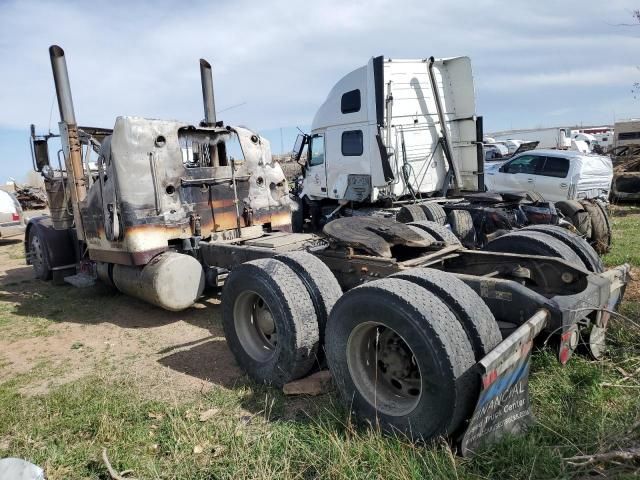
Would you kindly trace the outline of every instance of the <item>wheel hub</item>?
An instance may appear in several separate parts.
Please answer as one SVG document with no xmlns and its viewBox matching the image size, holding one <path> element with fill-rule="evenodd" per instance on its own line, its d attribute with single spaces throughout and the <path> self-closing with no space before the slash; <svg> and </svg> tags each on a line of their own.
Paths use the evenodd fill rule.
<svg viewBox="0 0 640 480">
<path fill-rule="evenodd" d="M 268 361 L 273 356 L 278 343 L 277 327 L 270 309 L 268 305 L 261 296 L 254 292 L 246 291 L 237 297 L 234 307 L 234 320 L 238 339 L 246 353 L 256 360 L 262 362 Z"/>
<path fill-rule="evenodd" d="M 31 252 L 30 259 L 33 266 L 35 270 L 39 272 L 42 269 L 43 259 L 42 247 L 39 239 L 37 236 L 33 236 L 31 243 Z"/>
<path fill-rule="evenodd" d="M 403 338 L 390 328 L 371 322 L 367 322 L 356 327 L 349 337 L 347 359 L 352 378 L 357 388 L 366 400 L 380 410 L 390 415 L 405 415 L 416 407 L 421 396 L 422 386 L 421 374 L 414 355 L 410 348 Z"/>
<path fill-rule="evenodd" d="M 263 336 L 267 343 L 273 348 L 277 342 L 275 330 L 275 323 L 272 315 L 270 311 L 263 300 L 259 298 L 254 307 L 254 324 L 259 333 Z"/>
</svg>

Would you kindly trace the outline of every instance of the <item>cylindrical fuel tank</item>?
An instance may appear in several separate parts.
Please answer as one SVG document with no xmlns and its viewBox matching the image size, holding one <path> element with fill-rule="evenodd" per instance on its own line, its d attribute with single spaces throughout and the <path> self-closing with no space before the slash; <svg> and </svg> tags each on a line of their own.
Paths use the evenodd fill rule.
<svg viewBox="0 0 640 480">
<path fill-rule="evenodd" d="M 114 265 L 112 275 L 113 283 L 121 292 L 143 300 L 170 311 L 179 311 L 191 306 L 203 292 L 205 281 L 204 271 L 200 263 L 191 256 L 174 252 L 165 252 L 153 258 L 149 263 L 142 267 Z"/>
</svg>

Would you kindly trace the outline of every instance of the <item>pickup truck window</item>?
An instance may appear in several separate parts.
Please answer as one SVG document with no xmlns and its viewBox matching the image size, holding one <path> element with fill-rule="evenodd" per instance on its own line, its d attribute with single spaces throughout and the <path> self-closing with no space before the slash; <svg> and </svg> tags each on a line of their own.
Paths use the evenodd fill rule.
<svg viewBox="0 0 640 480">
<path fill-rule="evenodd" d="M 350 131 L 346 131 L 342 133 L 341 146 L 342 156 L 361 156 L 363 152 L 363 132 L 360 130 L 354 130 Z"/>
<path fill-rule="evenodd" d="M 360 91 L 361 90 L 357 89 L 344 93 L 341 98 L 341 112 L 344 114 L 350 113 L 354 113 L 359 111 L 361 107 L 361 100 Z"/>
<path fill-rule="evenodd" d="M 325 154 L 324 143 L 324 135 L 320 134 L 315 134 L 310 138 L 309 149 L 309 165 L 312 166 L 320 165 L 324 163 Z"/>
<path fill-rule="evenodd" d="M 540 171 L 536 172 L 539 175 L 551 177 L 561 178 L 565 178 L 569 172 L 569 168 L 570 164 L 569 160 L 565 158 L 553 157 L 546 157 L 544 164 Z"/>
<path fill-rule="evenodd" d="M 505 173 L 514 173 L 535 174 L 544 160 L 544 157 L 535 156 L 531 155 L 524 155 L 513 160 L 505 165 L 504 170 Z"/>
</svg>

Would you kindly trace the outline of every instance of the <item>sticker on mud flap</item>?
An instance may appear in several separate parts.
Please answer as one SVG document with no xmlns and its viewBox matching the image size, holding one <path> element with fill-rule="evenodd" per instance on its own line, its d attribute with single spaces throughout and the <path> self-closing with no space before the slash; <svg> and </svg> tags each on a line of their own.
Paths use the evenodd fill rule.
<svg viewBox="0 0 640 480">
<path fill-rule="evenodd" d="M 493 443 L 506 434 L 517 434 L 526 429 L 532 418 L 530 406 L 528 383 L 532 341 L 527 341 L 509 359 L 498 367 L 486 372 L 482 377 L 482 388 L 476 408 L 462 440 L 462 454 L 466 456 L 471 455 L 484 445 Z"/>
</svg>

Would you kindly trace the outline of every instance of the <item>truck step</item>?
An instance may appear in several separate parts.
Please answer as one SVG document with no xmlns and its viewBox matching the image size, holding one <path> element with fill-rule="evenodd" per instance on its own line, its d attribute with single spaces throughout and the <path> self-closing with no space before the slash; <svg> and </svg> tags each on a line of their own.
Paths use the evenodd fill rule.
<svg viewBox="0 0 640 480">
<path fill-rule="evenodd" d="M 90 287 L 95 285 L 96 281 L 95 277 L 92 276 L 85 273 L 80 273 L 69 276 L 64 277 L 64 281 L 72 285 L 77 288 L 83 288 Z"/>
</svg>

